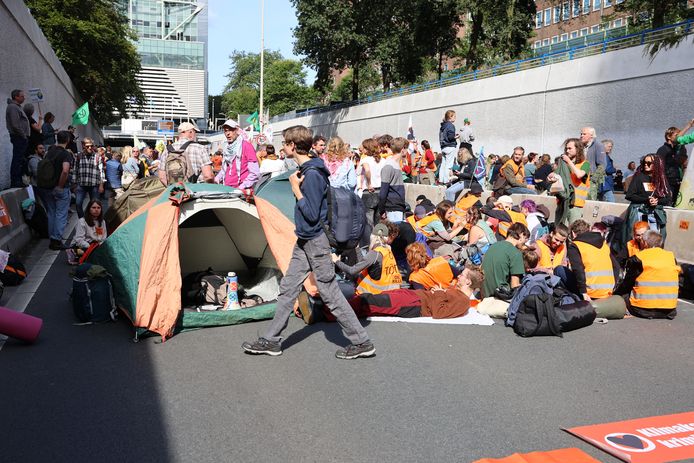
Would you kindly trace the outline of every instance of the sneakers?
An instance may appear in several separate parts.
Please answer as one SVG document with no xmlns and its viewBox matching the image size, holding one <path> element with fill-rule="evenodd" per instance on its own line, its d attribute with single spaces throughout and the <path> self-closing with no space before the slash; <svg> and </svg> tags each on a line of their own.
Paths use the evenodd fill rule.
<svg viewBox="0 0 694 463">
<path fill-rule="evenodd" d="M 66 249 L 66 248 L 60 240 L 57 240 L 51 239 L 49 245 L 49 249 L 52 250 L 62 250 Z"/>
<path fill-rule="evenodd" d="M 314 313 L 312 305 L 310 300 L 309 295 L 306 291 L 301 291 L 298 297 L 298 306 L 301 317 L 306 324 L 309 325 L 314 323 Z"/>
<path fill-rule="evenodd" d="M 242 345 L 243 350 L 247 353 L 252 354 L 259 355 L 266 354 L 264 355 L 278 356 L 282 354 L 282 350 L 279 342 L 270 341 L 264 338 L 260 337 L 259 339 L 253 342 L 244 342 Z"/>
<path fill-rule="evenodd" d="M 342 348 L 337 351 L 335 355 L 337 359 L 354 359 L 362 357 L 371 357 L 375 355 L 375 345 L 370 341 L 368 341 L 358 345 L 351 345 L 346 348 Z"/>
</svg>

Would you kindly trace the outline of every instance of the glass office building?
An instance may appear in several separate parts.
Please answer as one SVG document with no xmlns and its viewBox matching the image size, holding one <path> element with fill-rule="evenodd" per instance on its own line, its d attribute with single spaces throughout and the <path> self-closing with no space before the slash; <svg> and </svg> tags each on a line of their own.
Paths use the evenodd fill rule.
<svg viewBox="0 0 694 463">
<path fill-rule="evenodd" d="M 207 57 L 208 35 L 208 0 L 119 0 L 119 5 L 130 20 L 130 24 L 138 36 L 137 48 L 142 60 L 142 71 L 138 77 L 146 97 L 144 106 L 132 109 L 131 118 L 172 118 L 176 120 L 205 118 L 207 114 Z"/>
</svg>

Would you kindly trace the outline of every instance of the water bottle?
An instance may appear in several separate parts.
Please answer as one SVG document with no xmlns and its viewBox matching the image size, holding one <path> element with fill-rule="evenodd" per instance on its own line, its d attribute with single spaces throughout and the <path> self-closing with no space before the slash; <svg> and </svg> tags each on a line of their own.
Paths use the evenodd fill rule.
<svg viewBox="0 0 694 463">
<path fill-rule="evenodd" d="M 226 278 L 227 288 L 227 300 L 224 307 L 224 310 L 237 310 L 241 308 L 238 298 L 238 278 L 235 272 L 229 272 Z"/>
</svg>

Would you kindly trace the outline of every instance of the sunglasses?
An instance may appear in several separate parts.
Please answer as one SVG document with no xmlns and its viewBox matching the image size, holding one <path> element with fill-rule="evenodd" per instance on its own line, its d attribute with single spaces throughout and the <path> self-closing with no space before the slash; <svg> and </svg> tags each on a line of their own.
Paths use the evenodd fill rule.
<svg viewBox="0 0 694 463">
<path fill-rule="evenodd" d="M 653 161 L 644 161 L 643 164 L 645 166 L 651 166 L 653 165 Z"/>
<path fill-rule="evenodd" d="M 88 144 L 83 146 L 86 148 L 93 148 L 93 145 Z"/>
</svg>

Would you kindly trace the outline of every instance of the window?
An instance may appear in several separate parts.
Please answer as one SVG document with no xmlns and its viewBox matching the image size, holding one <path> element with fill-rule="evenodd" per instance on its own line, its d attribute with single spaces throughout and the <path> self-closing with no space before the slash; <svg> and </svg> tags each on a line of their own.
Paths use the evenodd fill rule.
<svg viewBox="0 0 694 463">
<path fill-rule="evenodd" d="M 544 39 L 543 38 L 542 45 L 543 46 L 548 46 L 550 43 L 550 39 L 548 38 Z"/>
<path fill-rule="evenodd" d="M 594 0 L 593 3 L 593 11 L 596 11 L 601 9 L 602 4 L 602 0 Z"/>
<path fill-rule="evenodd" d="M 562 20 L 566 20 L 570 19 L 570 6 L 569 2 L 565 2 L 563 3 L 562 12 Z"/>
<path fill-rule="evenodd" d="M 449 65 L 448 67 L 448 63 L 447 63 L 445 64 L 444 65 L 444 71 L 448 71 Z"/>
<path fill-rule="evenodd" d="M 622 27 L 623 23 L 623 19 L 620 18 L 620 19 L 615 20 L 613 23 L 613 27 L 617 28 L 618 27 Z"/>
<path fill-rule="evenodd" d="M 559 42 L 559 37 L 560 36 L 556 35 L 551 38 L 551 44 L 555 44 Z"/>
<path fill-rule="evenodd" d="M 591 5 L 591 0 L 583 0 L 583 11 L 582 9 L 583 14 L 588 14 L 590 13 Z"/>
<path fill-rule="evenodd" d="M 577 17 L 580 15 L 581 11 L 581 0 L 573 0 L 572 17 Z"/>
<path fill-rule="evenodd" d="M 586 27 L 587 28 L 582 28 L 580 31 L 580 36 L 583 36 L 588 35 L 588 28 Z"/>
<path fill-rule="evenodd" d="M 591 33 L 596 33 L 600 32 L 600 25 L 593 25 L 591 28 Z"/>
<path fill-rule="evenodd" d="M 577 38 L 579 34 L 579 32 L 577 31 L 573 31 L 570 33 L 571 39 Z"/>
<path fill-rule="evenodd" d="M 612 6 L 612 0 L 604 0 L 604 8 L 608 8 Z"/>
<path fill-rule="evenodd" d="M 554 7 L 553 23 L 558 23 L 561 19 L 561 6 L 559 5 Z"/>
<path fill-rule="evenodd" d="M 560 38 L 560 42 L 567 41 L 568 39 L 568 33 L 564 33 L 562 34 L 561 34 Z"/>
<path fill-rule="evenodd" d="M 535 47 L 536 49 L 541 47 L 541 41 L 537 40 L 539 41 L 535 41 L 534 45 L 534 49 Z"/>
<path fill-rule="evenodd" d="M 542 25 L 543 19 L 543 15 L 542 11 L 536 13 L 536 23 L 535 28 L 537 29 L 541 28 L 543 24 Z"/>
<path fill-rule="evenodd" d="M 616 4 L 620 4 L 624 2 L 624 0 L 616 0 Z"/>
<path fill-rule="evenodd" d="M 544 25 L 547 26 L 551 24 L 551 8 L 548 8 L 544 10 Z"/>
</svg>

